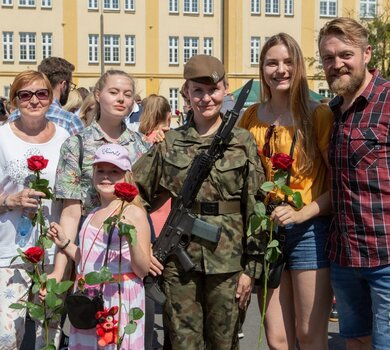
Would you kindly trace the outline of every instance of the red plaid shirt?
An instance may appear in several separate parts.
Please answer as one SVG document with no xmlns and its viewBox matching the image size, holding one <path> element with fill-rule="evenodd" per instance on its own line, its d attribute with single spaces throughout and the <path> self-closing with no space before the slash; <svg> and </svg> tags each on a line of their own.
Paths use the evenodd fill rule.
<svg viewBox="0 0 390 350">
<path fill-rule="evenodd" d="M 349 109 L 343 113 L 341 111 L 342 97 L 338 96 L 330 102 L 335 118 L 331 140 L 329 147 L 329 158 L 331 170 L 331 193 L 333 209 L 335 213 L 327 248 L 330 260 L 343 266 L 360 267 L 372 267 L 390 264 L 390 138 L 389 134 L 390 112 L 390 81 L 383 80 L 375 69 L 370 83 Z"/>
</svg>

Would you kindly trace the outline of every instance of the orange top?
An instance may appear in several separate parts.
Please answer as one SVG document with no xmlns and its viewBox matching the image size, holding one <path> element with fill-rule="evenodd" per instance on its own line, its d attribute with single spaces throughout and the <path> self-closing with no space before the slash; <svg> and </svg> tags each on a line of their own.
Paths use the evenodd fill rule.
<svg viewBox="0 0 390 350">
<path fill-rule="evenodd" d="M 329 186 L 328 179 L 328 170 L 322 154 L 327 152 L 334 117 L 328 105 L 324 104 L 320 104 L 314 110 L 312 115 L 315 139 L 313 145 L 316 150 L 316 155 L 311 173 L 301 177 L 297 172 L 297 160 L 300 155 L 299 149 L 295 147 L 293 155 L 294 162 L 291 169 L 291 173 L 290 188 L 301 193 L 304 204 L 310 203 L 328 190 Z M 269 124 L 264 123 L 257 115 L 258 108 L 260 104 L 258 103 L 248 108 L 239 122 L 238 126 L 246 129 L 250 131 L 261 149 L 265 141 L 265 134 Z M 289 127 L 277 125 L 270 140 L 270 147 L 272 154 L 281 153 L 290 154 L 290 150 L 294 131 L 292 126 Z M 261 160 L 263 165 L 267 180 L 272 180 L 274 172 L 270 158 L 261 155 Z"/>
</svg>

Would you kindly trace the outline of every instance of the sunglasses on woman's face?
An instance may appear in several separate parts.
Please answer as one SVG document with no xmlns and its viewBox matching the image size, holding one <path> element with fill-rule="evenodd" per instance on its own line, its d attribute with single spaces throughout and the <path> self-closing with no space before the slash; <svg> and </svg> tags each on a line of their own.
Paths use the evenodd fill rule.
<svg viewBox="0 0 390 350">
<path fill-rule="evenodd" d="M 275 125 L 274 123 L 267 128 L 265 135 L 265 141 L 262 150 L 262 154 L 266 157 L 271 157 L 272 154 L 270 148 L 270 141 L 274 131 Z"/>
<path fill-rule="evenodd" d="M 48 100 L 49 98 L 49 93 L 48 89 L 40 89 L 36 91 L 35 92 L 27 90 L 21 90 L 16 93 L 17 96 L 20 101 L 23 102 L 29 101 L 34 95 L 39 99 L 37 100 Z"/>
</svg>

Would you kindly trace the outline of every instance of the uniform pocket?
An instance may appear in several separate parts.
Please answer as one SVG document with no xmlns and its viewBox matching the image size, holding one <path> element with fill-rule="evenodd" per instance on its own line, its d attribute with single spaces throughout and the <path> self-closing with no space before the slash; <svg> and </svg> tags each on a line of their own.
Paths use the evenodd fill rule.
<svg viewBox="0 0 390 350">
<path fill-rule="evenodd" d="M 219 184 L 223 184 L 225 191 L 226 189 L 230 195 L 238 194 L 236 193 L 241 190 L 244 184 L 244 174 L 246 170 L 247 157 L 243 153 L 241 154 L 225 153 L 224 157 L 216 162 L 215 167 L 217 171 L 218 181 Z"/>
</svg>

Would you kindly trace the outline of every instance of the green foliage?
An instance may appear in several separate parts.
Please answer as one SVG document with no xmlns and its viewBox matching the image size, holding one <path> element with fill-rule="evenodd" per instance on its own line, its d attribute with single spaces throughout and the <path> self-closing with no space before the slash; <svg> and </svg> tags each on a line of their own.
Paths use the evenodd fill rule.
<svg viewBox="0 0 390 350">
<path fill-rule="evenodd" d="M 90 285 L 95 285 L 108 282 L 115 282 L 115 281 L 112 276 L 112 273 L 108 267 L 104 266 L 98 271 L 91 272 L 85 275 L 85 282 Z"/>
<path fill-rule="evenodd" d="M 135 246 L 137 242 L 137 232 L 134 226 L 126 223 L 120 222 L 118 224 L 119 230 L 119 234 L 120 236 L 124 236 L 132 246 Z"/>
</svg>

